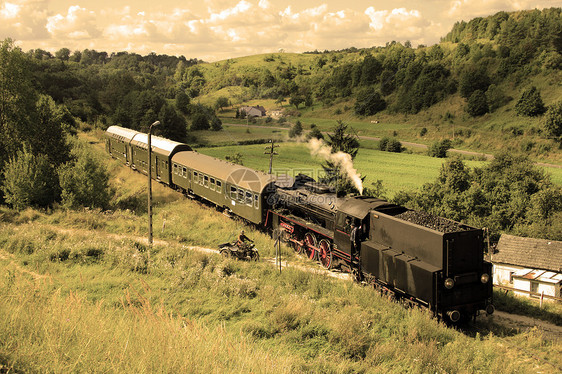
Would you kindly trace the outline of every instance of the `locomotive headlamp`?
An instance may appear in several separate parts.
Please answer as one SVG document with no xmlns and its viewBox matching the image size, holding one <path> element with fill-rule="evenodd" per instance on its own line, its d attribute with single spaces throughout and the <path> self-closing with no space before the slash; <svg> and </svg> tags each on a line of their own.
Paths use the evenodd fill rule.
<svg viewBox="0 0 562 374">
<path fill-rule="evenodd" d="M 483 284 L 484 284 L 488 283 L 489 279 L 489 274 L 486 273 L 482 274 L 482 275 L 480 279 Z"/>
<path fill-rule="evenodd" d="M 452 289 L 454 285 L 455 282 L 454 281 L 452 278 L 447 278 L 446 280 L 445 278 L 444 284 L 445 288 L 450 289 Z"/>
</svg>

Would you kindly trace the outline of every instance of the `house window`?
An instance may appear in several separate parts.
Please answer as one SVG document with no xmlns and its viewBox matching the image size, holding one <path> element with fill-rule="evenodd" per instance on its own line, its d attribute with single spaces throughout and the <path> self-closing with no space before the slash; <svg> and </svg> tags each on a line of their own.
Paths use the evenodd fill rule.
<svg viewBox="0 0 562 374">
<path fill-rule="evenodd" d="M 232 200 L 236 200 L 237 192 L 237 191 L 236 187 L 231 186 L 230 189 L 230 196 Z"/>
<path fill-rule="evenodd" d="M 513 278 L 514 272 L 510 272 L 509 275 L 509 283 L 512 284 L 513 284 Z"/>
<path fill-rule="evenodd" d="M 530 284 L 530 289 L 531 293 L 537 294 L 539 293 L 539 282 L 531 281 Z M 532 294 L 531 297 L 539 297 L 538 295 L 534 295 Z"/>
</svg>

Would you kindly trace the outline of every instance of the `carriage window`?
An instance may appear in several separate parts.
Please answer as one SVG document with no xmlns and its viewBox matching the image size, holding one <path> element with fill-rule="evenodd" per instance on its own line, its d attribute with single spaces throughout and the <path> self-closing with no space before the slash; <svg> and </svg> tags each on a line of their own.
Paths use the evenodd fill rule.
<svg viewBox="0 0 562 374">
<path fill-rule="evenodd" d="M 187 178 L 187 171 L 186 167 L 183 167 L 182 170 L 182 174 L 183 172 L 182 176 L 185 178 Z"/>
<path fill-rule="evenodd" d="M 220 193 L 222 193 L 222 182 L 218 180 L 216 182 L 216 191 Z"/>
<path fill-rule="evenodd" d="M 173 173 L 176 174 L 178 173 L 177 168 L 177 164 L 173 164 Z"/>
<path fill-rule="evenodd" d="M 203 186 L 204 184 L 204 176 L 203 174 L 199 174 L 199 184 Z"/>
<path fill-rule="evenodd" d="M 244 203 L 244 190 L 240 189 L 238 191 L 238 200 L 240 203 Z"/>
<path fill-rule="evenodd" d="M 254 207 L 257 209 L 259 206 L 259 198 L 258 194 L 254 194 Z"/>
<path fill-rule="evenodd" d="M 188 172 L 187 179 L 190 180 L 191 180 L 192 176 L 191 174 L 191 170 L 188 170 Z"/>
<path fill-rule="evenodd" d="M 237 192 L 237 191 L 236 187 L 232 187 L 231 185 L 230 190 L 230 196 L 232 200 L 236 200 Z"/>
<path fill-rule="evenodd" d="M 209 177 L 205 175 L 204 178 L 204 186 L 208 188 L 209 186 Z"/>
<path fill-rule="evenodd" d="M 198 172 L 194 171 L 193 174 L 194 178 L 194 182 L 197 182 L 198 176 Z"/>
<path fill-rule="evenodd" d="M 214 178 L 210 178 L 210 188 L 211 190 L 215 190 L 215 180 Z"/>
<path fill-rule="evenodd" d="M 246 192 L 245 197 L 246 195 L 246 199 L 245 201 L 247 205 L 252 206 L 252 193 L 250 192 Z"/>
</svg>

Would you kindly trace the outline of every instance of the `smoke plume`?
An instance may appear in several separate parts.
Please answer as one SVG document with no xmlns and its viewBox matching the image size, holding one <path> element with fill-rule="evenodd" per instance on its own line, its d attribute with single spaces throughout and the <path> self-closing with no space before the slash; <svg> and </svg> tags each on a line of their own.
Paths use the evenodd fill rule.
<svg viewBox="0 0 562 374">
<path fill-rule="evenodd" d="M 360 175 L 354 167 L 352 159 L 348 153 L 342 152 L 332 153 L 330 148 L 322 139 L 311 138 L 307 144 L 312 156 L 319 156 L 339 167 L 350 179 L 361 195 L 363 191 L 363 184 Z"/>
</svg>

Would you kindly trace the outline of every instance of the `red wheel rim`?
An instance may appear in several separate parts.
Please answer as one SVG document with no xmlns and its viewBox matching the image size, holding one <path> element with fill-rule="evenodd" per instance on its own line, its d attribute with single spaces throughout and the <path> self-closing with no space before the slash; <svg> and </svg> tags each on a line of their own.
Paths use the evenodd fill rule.
<svg viewBox="0 0 562 374">
<path fill-rule="evenodd" d="M 316 252 L 314 247 L 316 247 L 316 240 L 312 233 L 306 233 L 304 237 L 305 247 L 304 249 L 308 258 L 310 259 L 314 259 Z"/>
<path fill-rule="evenodd" d="M 318 255 L 321 263 L 324 268 L 329 269 L 331 268 L 332 260 L 332 255 L 331 251 L 330 244 L 328 241 L 323 239 L 324 240 L 321 240 L 318 247 L 319 249 Z"/>
</svg>

